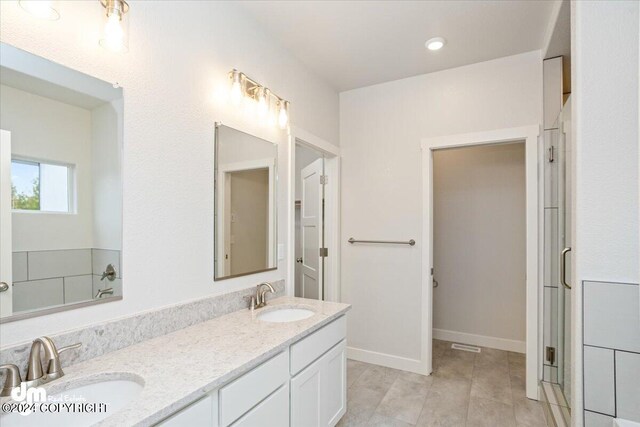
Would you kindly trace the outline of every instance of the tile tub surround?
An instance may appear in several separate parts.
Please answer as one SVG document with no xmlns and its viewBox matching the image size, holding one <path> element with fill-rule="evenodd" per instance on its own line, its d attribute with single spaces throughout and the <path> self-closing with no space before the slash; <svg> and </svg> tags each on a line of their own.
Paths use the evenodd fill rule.
<svg viewBox="0 0 640 427">
<path fill-rule="evenodd" d="M 583 353 L 584 379 L 584 426 L 588 427 L 611 426 L 615 417 L 640 422 L 640 345 L 640 286 L 636 284 L 586 281 L 583 284 Z"/>
<path fill-rule="evenodd" d="M 62 353 L 61 358 L 64 367 L 90 359 L 163 335 L 245 308 L 247 304 L 243 297 L 253 292 L 256 287 L 252 287 L 238 291 L 179 304 L 141 313 L 128 317 L 108 321 L 83 328 L 50 336 L 56 344 L 58 348 L 79 342 L 83 344 L 81 349 Z M 24 378 L 26 374 L 26 368 L 32 340 L 35 336 L 25 343 L 0 349 L 0 364 L 12 363 L 18 365 Z M 268 300 L 284 295 L 284 280 L 272 283 L 277 293 L 273 296 L 268 293 Z M 0 375 L 0 385 L 4 380 L 4 371 Z"/>
<path fill-rule="evenodd" d="M 95 381 L 112 378 L 119 373 L 139 376 L 144 382 L 144 388 L 135 402 L 102 422 L 99 426 L 145 426 L 154 424 L 253 368 L 285 349 L 290 345 L 343 315 L 350 309 L 351 305 L 290 297 L 282 297 L 269 301 L 269 306 L 302 307 L 313 310 L 315 314 L 307 319 L 286 323 L 273 323 L 257 320 L 262 308 L 252 312 L 246 308 L 208 321 L 113 352 L 65 368 L 66 376 L 58 382 L 52 382 L 51 386 L 64 382 L 76 382 L 90 376 Z"/>
<path fill-rule="evenodd" d="M 78 302 L 91 300 L 98 290 L 107 287 L 114 287 L 114 295 L 122 295 L 122 273 L 120 267 L 121 252 L 117 250 L 110 250 L 95 248 L 70 249 L 12 252 L 12 265 L 14 289 L 14 309 L 16 313 Z M 118 273 L 115 281 L 100 280 L 108 264 L 112 264 Z"/>
</svg>

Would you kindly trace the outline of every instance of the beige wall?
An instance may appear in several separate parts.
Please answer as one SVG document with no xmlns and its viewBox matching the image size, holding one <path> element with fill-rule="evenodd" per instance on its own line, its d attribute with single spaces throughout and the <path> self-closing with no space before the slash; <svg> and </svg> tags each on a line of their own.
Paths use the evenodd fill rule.
<svg viewBox="0 0 640 427">
<path fill-rule="evenodd" d="M 525 340 L 525 167 L 525 148 L 523 143 L 440 150 L 434 152 L 434 255 L 435 277 L 440 285 L 434 289 L 434 305 L 433 328 L 437 329 L 518 341 Z"/>
<path fill-rule="evenodd" d="M 232 220 L 231 225 L 231 266 L 230 275 L 242 274 L 247 272 L 263 270 L 268 267 L 268 253 L 269 245 L 268 241 L 269 201 L 269 170 L 265 168 L 230 173 L 231 205 Z"/>
</svg>

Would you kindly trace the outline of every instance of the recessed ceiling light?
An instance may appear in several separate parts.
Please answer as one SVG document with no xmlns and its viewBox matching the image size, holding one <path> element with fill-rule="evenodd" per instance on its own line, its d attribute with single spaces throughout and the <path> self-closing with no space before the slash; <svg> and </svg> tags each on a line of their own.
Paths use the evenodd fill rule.
<svg viewBox="0 0 640 427">
<path fill-rule="evenodd" d="M 444 38 L 440 37 L 436 37 L 430 39 L 426 41 L 425 46 L 428 49 L 432 51 L 436 51 L 440 49 L 445 45 L 446 41 Z"/>
</svg>

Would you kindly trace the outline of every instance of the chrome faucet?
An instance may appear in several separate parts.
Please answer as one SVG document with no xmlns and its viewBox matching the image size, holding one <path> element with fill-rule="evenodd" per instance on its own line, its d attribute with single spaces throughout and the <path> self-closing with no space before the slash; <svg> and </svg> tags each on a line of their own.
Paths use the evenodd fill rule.
<svg viewBox="0 0 640 427">
<path fill-rule="evenodd" d="M 83 344 L 79 343 L 63 347 L 58 350 L 50 337 L 43 336 L 33 341 L 29 358 L 27 374 L 25 382 L 27 386 L 35 386 L 49 382 L 64 376 L 59 356 L 62 352 L 73 349 L 79 348 Z M 43 373 L 43 367 L 41 361 L 41 350 L 44 349 L 45 356 L 45 360 L 47 364 L 47 371 Z"/>
<path fill-rule="evenodd" d="M 257 286 L 256 293 L 255 304 L 256 302 L 255 308 L 259 308 L 263 307 L 267 305 L 266 292 L 275 293 L 273 286 L 267 282 L 263 282 Z M 263 290 L 261 289 L 266 286 L 268 289 Z"/>
</svg>

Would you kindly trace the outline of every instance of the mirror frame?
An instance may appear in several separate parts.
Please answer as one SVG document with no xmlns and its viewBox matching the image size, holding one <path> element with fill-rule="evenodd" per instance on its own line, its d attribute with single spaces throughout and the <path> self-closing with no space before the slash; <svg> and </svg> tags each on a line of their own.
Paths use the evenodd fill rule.
<svg viewBox="0 0 640 427">
<path fill-rule="evenodd" d="M 278 258 L 277 254 L 278 242 L 278 152 L 278 144 L 275 143 L 250 133 L 228 126 L 221 122 L 215 122 L 214 139 L 214 215 L 213 219 L 214 223 L 214 227 L 213 238 L 214 242 L 213 273 L 213 283 L 221 281 L 270 271 L 274 271 L 278 269 Z M 275 266 L 259 270 L 220 277 L 216 277 L 217 271 L 218 232 L 218 215 L 217 211 L 218 205 L 218 170 L 219 148 L 220 141 L 219 138 L 219 130 L 221 126 L 225 127 L 273 145 L 275 148 L 274 183 L 274 234 L 275 240 L 274 244 L 275 262 Z"/>
</svg>

